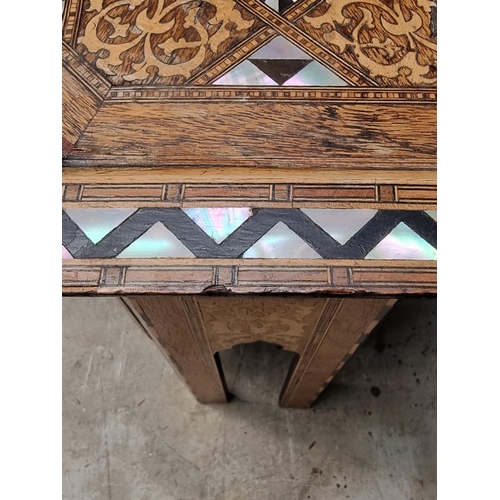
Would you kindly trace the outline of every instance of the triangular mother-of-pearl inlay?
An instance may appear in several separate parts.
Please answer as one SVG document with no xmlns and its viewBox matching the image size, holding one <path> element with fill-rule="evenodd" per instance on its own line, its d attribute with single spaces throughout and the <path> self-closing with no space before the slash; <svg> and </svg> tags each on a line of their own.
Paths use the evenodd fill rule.
<svg viewBox="0 0 500 500">
<path fill-rule="evenodd" d="M 258 50 L 249 56 L 249 60 L 286 60 L 290 59 L 295 60 L 312 60 L 311 56 L 281 36 L 277 36 Z"/>
<path fill-rule="evenodd" d="M 191 258 L 195 257 L 193 253 L 170 231 L 160 222 L 157 222 L 142 235 L 120 253 L 116 258 Z"/>
<path fill-rule="evenodd" d="M 337 241 L 341 244 L 345 243 L 365 225 L 377 212 L 377 210 L 367 209 L 352 209 L 348 210 L 342 209 L 301 209 L 309 218 L 324 230 Z"/>
<path fill-rule="evenodd" d="M 425 212 L 437 222 L 437 210 L 428 210 Z"/>
<path fill-rule="evenodd" d="M 69 251 L 62 245 L 62 259 L 73 259 L 73 258 Z"/>
<path fill-rule="evenodd" d="M 70 218 L 74 221 L 90 240 L 95 244 L 101 240 L 109 233 L 137 210 L 134 208 L 116 208 L 112 209 L 102 208 L 87 208 L 83 209 L 66 209 L 65 211 Z"/>
<path fill-rule="evenodd" d="M 310 61 L 304 60 L 296 60 L 289 59 L 285 60 L 253 60 L 252 64 L 256 66 L 281 86 L 290 80 L 300 72 L 306 65 L 310 64 Z"/>
<path fill-rule="evenodd" d="M 326 68 L 316 61 L 313 61 L 289 79 L 283 83 L 283 86 L 347 86 L 348 84 L 333 72 Z"/>
<path fill-rule="evenodd" d="M 220 243 L 224 240 L 251 216 L 252 212 L 250 208 L 184 208 L 183 211 L 208 235 L 216 242 Z"/>
<path fill-rule="evenodd" d="M 277 258 L 320 259 L 321 256 L 282 222 L 279 222 L 264 235 L 251 247 L 243 254 L 243 258 Z"/>
<path fill-rule="evenodd" d="M 333 72 L 322 65 L 301 49 L 293 44 L 282 36 L 277 36 L 227 73 L 215 81 L 213 85 L 236 85 L 259 86 L 275 85 L 286 86 L 344 86 L 349 85 Z"/>
<path fill-rule="evenodd" d="M 278 84 L 249 61 L 245 60 L 220 78 L 213 82 L 213 85 L 237 85 L 260 86 L 277 86 Z"/>
<path fill-rule="evenodd" d="M 367 254 L 366 259 L 392 259 L 396 260 L 400 259 L 409 260 L 437 260 L 437 250 L 428 243 L 413 231 L 405 223 L 401 223 L 374 248 Z"/>
</svg>

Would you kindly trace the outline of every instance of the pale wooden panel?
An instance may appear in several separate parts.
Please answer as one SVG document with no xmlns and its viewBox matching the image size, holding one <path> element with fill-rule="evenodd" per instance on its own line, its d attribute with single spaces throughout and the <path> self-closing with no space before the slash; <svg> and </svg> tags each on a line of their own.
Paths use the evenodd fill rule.
<svg viewBox="0 0 500 500">
<path fill-rule="evenodd" d="M 151 297 L 135 297 L 125 298 L 124 301 L 140 322 L 150 336 L 159 346 L 172 363 L 173 367 L 190 388 L 197 399 L 204 403 L 220 403 L 227 402 L 225 384 L 217 362 L 212 353 L 202 325 L 194 299 L 187 297 L 165 297 L 153 296 Z"/>
</svg>

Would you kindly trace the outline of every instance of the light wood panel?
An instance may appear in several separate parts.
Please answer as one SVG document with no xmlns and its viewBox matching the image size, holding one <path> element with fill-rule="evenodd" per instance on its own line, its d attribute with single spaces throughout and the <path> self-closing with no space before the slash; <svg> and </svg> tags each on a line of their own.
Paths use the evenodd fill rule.
<svg viewBox="0 0 500 500">
<path fill-rule="evenodd" d="M 302 170 L 288 167 L 280 169 L 247 167 L 243 169 L 229 165 L 222 167 L 213 167 L 209 169 L 202 166 L 193 166 L 189 168 L 182 168 L 160 164 L 155 167 L 140 167 L 133 163 L 125 168 L 119 167 L 114 167 L 105 168 L 90 164 L 84 168 L 63 168 L 62 178 L 64 184 L 84 184 L 88 183 L 103 184 L 135 185 L 161 183 L 221 184 L 220 183 L 241 185 L 250 184 L 254 185 L 269 182 L 284 184 L 292 183 L 309 186 L 311 182 L 318 185 L 323 185 L 332 183 L 383 184 L 389 185 L 393 184 L 435 186 L 437 177 L 435 169 L 429 170 L 413 170 L 409 173 L 401 169 L 388 167 L 375 170 L 365 170 L 358 168 L 320 168 L 316 167 L 308 168 L 306 178 Z"/>
<path fill-rule="evenodd" d="M 396 301 L 383 299 L 330 299 L 322 319 L 309 339 L 306 345 L 291 367 L 290 371 L 280 397 L 280 405 L 286 407 L 302 408 L 309 407 L 357 348 L 360 344 L 364 336 L 368 335 L 393 305 Z"/>
<path fill-rule="evenodd" d="M 146 297 L 131 297 L 123 299 L 125 303 L 168 358 L 199 401 L 205 403 L 227 403 L 227 391 L 217 353 L 236 345 L 258 341 L 274 343 L 296 353 L 297 357 L 284 384 L 279 404 L 284 407 L 304 408 L 309 407 L 363 340 L 395 303 L 395 299 L 295 298 L 273 297 L 181 297 L 150 296 Z"/>
<path fill-rule="evenodd" d="M 154 340 L 171 362 L 178 374 L 187 384 L 197 399 L 203 403 L 222 403 L 227 402 L 227 393 L 222 373 L 216 359 L 213 355 L 201 323 L 196 303 L 192 298 L 170 297 L 159 297 L 123 298 L 124 302 L 134 314 L 149 335 Z"/>
</svg>

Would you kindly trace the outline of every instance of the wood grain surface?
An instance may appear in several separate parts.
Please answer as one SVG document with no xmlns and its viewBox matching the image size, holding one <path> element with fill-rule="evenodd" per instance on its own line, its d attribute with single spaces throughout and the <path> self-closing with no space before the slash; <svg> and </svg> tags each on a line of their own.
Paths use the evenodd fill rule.
<svg viewBox="0 0 500 500">
<path fill-rule="evenodd" d="M 364 336 L 368 335 L 393 305 L 396 301 L 381 299 L 330 299 L 321 320 L 316 326 L 305 347 L 292 365 L 280 396 L 280 406 L 286 407 L 303 408 L 310 406 L 360 344 Z"/>
<path fill-rule="evenodd" d="M 295 353 L 296 357 L 291 367 L 280 397 L 280 405 L 284 407 L 304 408 L 309 407 L 364 339 L 392 307 L 396 300 L 377 299 L 252 297 L 128 297 L 123 300 L 150 336 L 171 361 L 174 367 L 199 401 L 205 403 L 227 403 L 227 392 L 221 367 L 217 354 L 236 345 L 260 341 L 271 342 Z"/>
<path fill-rule="evenodd" d="M 175 185 L 179 183 L 220 185 L 225 184 L 238 193 L 240 185 L 256 185 L 266 182 L 281 184 L 292 183 L 297 186 L 322 185 L 333 183 L 343 184 L 348 183 L 354 183 L 363 185 L 376 184 L 417 186 L 419 185 L 435 187 L 437 177 L 436 170 L 413 170 L 409 172 L 389 166 L 384 168 L 365 170 L 358 168 L 348 168 L 316 167 L 307 169 L 307 178 L 304 177 L 304 171 L 296 168 L 259 168 L 253 167 L 239 168 L 230 166 L 206 168 L 202 166 L 193 166 L 189 168 L 163 166 L 156 167 L 141 167 L 133 166 L 108 168 L 91 166 L 83 168 L 63 168 L 62 180 L 66 184 L 103 184 L 108 185 L 119 184 L 126 185 L 157 184 L 166 183 Z M 175 196 L 171 192 L 168 196 Z"/>
<path fill-rule="evenodd" d="M 436 4 L 434 0 L 299 0 L 278 12 L 259 0 L 220 0 L 159 2 L 155 0 L 67 0 L 63 17 L 63 125 L 63 205 L 64 209 L 134 207 L 138 210 L 96 244 L 63 212 L 64 243 L 63 286 L 64 295 L 112 295 L 121 297 L 201 402 L 226 402 L 228 397 L 217 353 L 238 344 L 261 340 L 275 343 L 297 354 L 281 394 L 281 406 L 307 408 L 394 303 L 396 297 L 437 293 L 436 261 L 424 260 L 363 260 L 369 250 L 402 223 L 436 249 L 435 219 L 424 211 L 437 209 L 436 138 Z M 278 36 L 300 50 L 338 86 L 280 86 L 298 67 L 280 60 L 261 62 L 260 68 L 281 69 L 274 86 L 251 85 L 246 76 L 226 87 L 217 80 L 243 63 L 253 69 L 250 57 Z M 241 259 L 242 252 L 279 221 L 315 249 L 319 259 Z M 165 224 L 198 258 L 183 259 L 158 258 L 124 259 L 116 257 L 155 223 Z M 297 208 L 369 208 L 382 210 L 342 246 Z M 180 207 L 250 207 L 255 214 L 218 245 L 183 212 Z"/>
<path fill-rule="evenodd" d="M 76 166 L 106 166 L 131 165 L 152 167 L 163 166 L 219 166 L 307 168 L 312 167 L 418 169 L 435 169 L 436 141 L 436 115 L 434 106 L 409 104 L 390 105 L 372 104 L 368 102 L 357 104 L 326 104 L 314 102 L 290 103 L 195 103 L 151 103 L 103 104 L 98 114 L 85 131 L 64 163 L 65 167 Z M 312 180 L 304 172 L 304 179 Z"/>
<path fill-rule="evenodd" d="M 325 305 L 325 299 L 315 298 L 310 299 L 279 297 L 259 297 L 251 298 L 229 297 L 221 299 L 221 297 L 197 297 L 197 301 L 213 353 L 241 344 L 262 340 L 279 345 L 292 352 L 300 353 L 304 345 L 305 340 L 323 312 Z"/>
<path fill-rule="evenodd" d="M 102 101 L 99 97 L 89 91 L 87 87 L 78 80 L 67 68 L 63 66 L 62 73 L 62 87 L 63 91 L 62 96 L 62 111 L 63 115 L 62 126 L 62 138 L 74 146 L 78 139 L 97 112 Z"/>
<path fill-rule="evenodd" d="M 310 0 L 298 1 L 278 12 L 258 0 L 211 0 L 198 4 L 183 1 L 164 4 L 150 0 L 67 0 L 63 17 L 63 208 L 134 207 L 144 209 L 191 207 L 248 207 L 255 209 L 331 208 L 433 211 L 437 206 L 436 145 L 436 6 L 434 1 L 403 0 L 391 4 L 370 0 Z M 63 293 L 123 294 L 136 293 L 203 293 L 207 288 L 222 286 L 234 293 L 333 293 L 416 294 L 436 292 L 436 262 L 354 261 L 295 262 L 278 259 L 258 264 L 224 259 L 180 263 L 167 259 L 87 259 L 84 253 L 64 263 Z M 273 87 L 242 85 L 211 85 L 278 36 L 283 38 L 347 82 L 343 87 Z"/>
<path fill-rule="evenodd" d="M 91 67 L 83 61 L 79 56 L 68 44 L 63 41 L 62 46 L 62 123 L 63 157 L 67 156 L 80 136 L 97 112 L 111 86 L 108 82 Z"/>
<path fill-rule="evenodd" d="M 222 403 L 227 402 L 227 392 L 222 373 L 214 356 L 211 351 L 210 345 L 204 333 L 203 326 L 200 322 L 196 304 L 192 298 L 168 297 L 145 297 L 137 298 L 124 298 L 125 303 L 134 314 L 148 334 L 155 342 L 169 359 L 180 377 L 184 380 L 198 400 L 203 403 Z"/>
<path fill-rule="evenodd" d="M 176 259 L 74 259 L 63 261 L 63 295 L 89 294 L 96 295 L 170 294 L 201 294 L 205 293 L 234 294 L 267 293 L 280 294 L 314 294 L 343 295 L 368 294 L 393 296 L 433 294 L 437 292 L 436 261 L 333 260 L 253 259 L 183 259 L 182 264 Z"/>
</svg>

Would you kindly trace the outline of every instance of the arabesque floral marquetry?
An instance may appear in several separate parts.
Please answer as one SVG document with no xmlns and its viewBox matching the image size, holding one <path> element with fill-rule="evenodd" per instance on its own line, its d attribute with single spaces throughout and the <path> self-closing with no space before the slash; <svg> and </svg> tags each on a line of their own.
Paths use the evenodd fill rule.
<svg viewBox="0 0 500 500">
<path fill-rule="evenodd" d="M 429 0 L 324 0 L 297 24 L 304 30 L 353 64 L 361 66 L 371 77 L 380 81 L 383 85 L 422 86 L 430 86 L 436 84 L 437 68 L 436 64 L 437 44 L 432 32 L 432 16 L 437 2 Z"/>
<path fill-rule="evenodd" d="M 114 85 L 172 85 L 213 83 L 252 55 L 276 36 L 284 36 L 310 57 L 331 70 L 340 70 L 339 76 L 356 85 L 379 85 L 385 87 L 435 87 L 437 78 L 437 45 L 435 33 L 435 18 L 436 2 L 432 0 L 322 0 L 318 2 L 299 0 L 279 13 L 264 2 L 252 0 L 82 0 L 71 3 L 77 5 L 73 16 L 67 18 L 66 26 L 75 26 L 74 48 Z M 340 67 L 333 62 L 336 57 Z M 240 85 L 252 84 L 245 81 Z"/>
<path fill-rule="evenodd" d="M 115 84 L 126 82 L 137 84 L 180 84 L 222 54 L 249 34 L 263 25 L 234 2 L 226 0 L 196 1 L 190 0 L 90 0 L 82 18 L 83 32 L 77 41 L 77 49 Z"/>
</svg>

